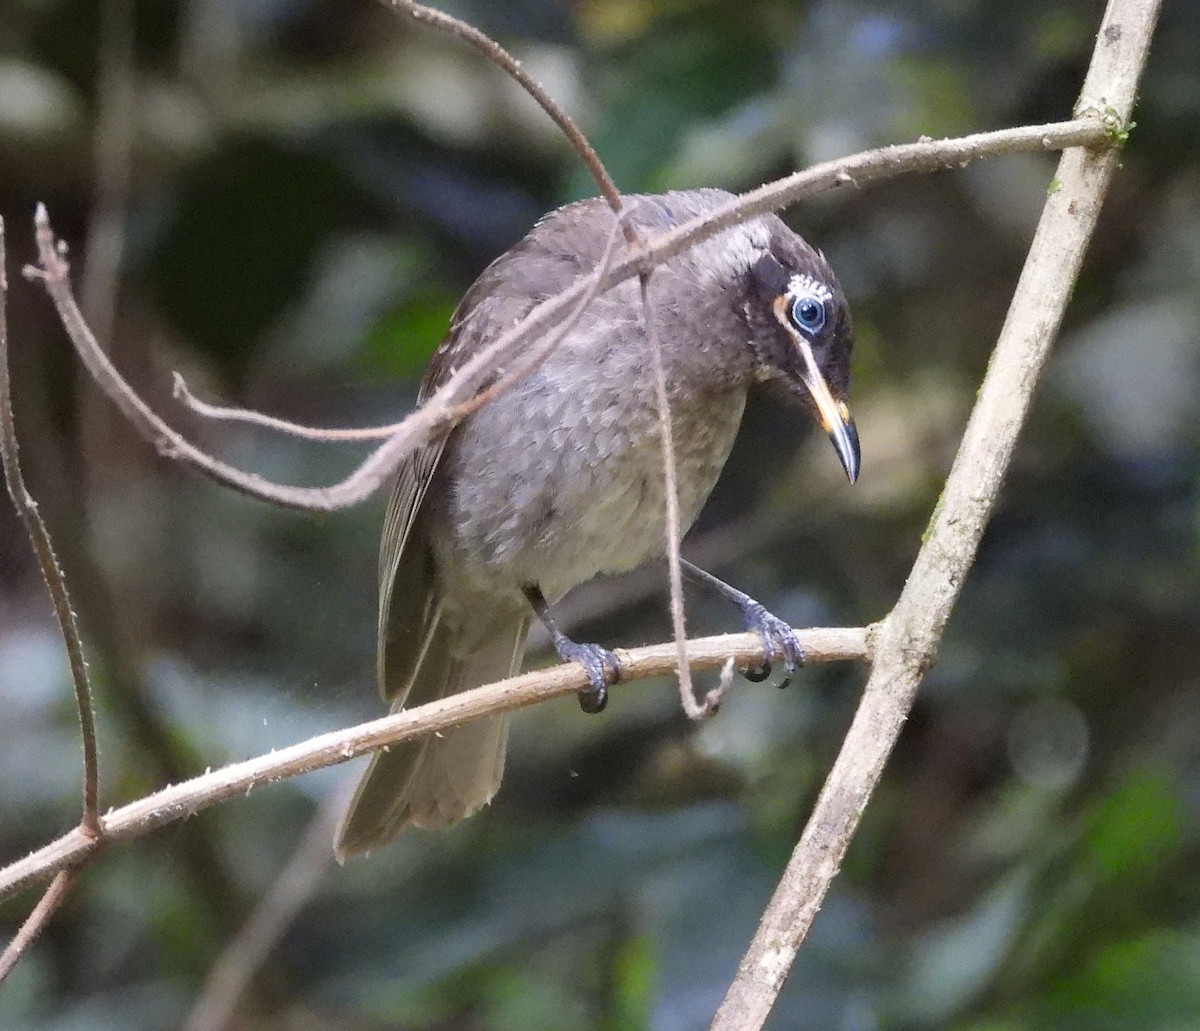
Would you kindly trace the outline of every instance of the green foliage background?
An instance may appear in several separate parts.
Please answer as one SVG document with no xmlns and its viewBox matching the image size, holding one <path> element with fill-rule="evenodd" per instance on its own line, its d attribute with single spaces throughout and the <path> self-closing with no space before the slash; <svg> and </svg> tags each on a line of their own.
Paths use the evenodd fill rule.
<svg viewBox="0 0 1200 1031">
<path fill-rule="evenodd" d="M 534 106 L 474 55 L 363 0 L 132 2 L 135 139 L 127 175 L 97 173 L 106 25 L 122 15 L 87 0 L 0 1 L 0 207 L 9 230 L 10 332 L 23 463 L 59 546 L 82 618 L 100 706 L 105 803 L 117 804 L 193 773 L 373 715 L 374 563 L 382 501 L 322 520 L 268 509 L 165 464 L 134 438 L 74 364 L 44 296 L 15 272 L 32 255 L 29 214 L 44 199 L 83 276 L 108 196 L 123 249 L 110 338 L 115 359 L 158 408 L 221 455 L 280 481 L 325 484 L 352 468 L 354 453 L 191 420 L 169 399 L 170 369 L 181 369 L 199 393 L 330 426 L 390 421 L 411 407 L 420 370 L 469 281 L 548 208 L 591 191 L 585 174 Z M 1200 588 L 1197 572 L 1200 344 L 1200 3 L 1167 3 L 1123 165 L 999 510 L 915 714 L 770 1026 L 777 1029 L 1170 1030 L 1200 1027 Z M 448 835 L 412 834 L 369 860 L 329 869 L 238 1007 L 239 1027 L 682 1031 L 707 1026 L 836 750 L 863 679 L 857 668 L 813 668 L 785 692 L 744 683 L 708 726 L 686 726 L 669 683 L 620 689 L 602 718 L 584 718 L 569 700 L 517 716 L 506 785 L 491 809 Z M 500 37 L 578 116 L 623 190 L 750 186 L 809 162 L 891 142 L 1068 116 L 1101 14 L 1096 2 L 684 2 L 680 0 L 462 0 L 448 8 Z M 1053 158 L 1025 156 L 815 199 L 787 216 L 838 268 L 857 318 L 854 406 L 865 450 L 861 482 L 850 490 L 828 449 L 792 410 L 754 404 L 727 472 L 690 540 L 691 554 L 795 623 L 865 623 L 887 612 L 921 540 L 1053 174 Z M 0 1026 L 10 1030 L 181 1027 L 213 965 L 320 813 L 356 774 L 342 768 L 264 790 L 113 852 L 93 866 L 0 995 Z M 79 746 L 60 641 L 17 523 L 5 506 L 0 526 L 0 860 L 13 860 L 72 826 L 78 807 Z M 562 614 L 582 638 L 632 646 L 668 635 L 660 570 L 578 590 Z M 733 629 L 734 614 L 698 595 L 688 611 L 694 631 Z M 5 938 L 33 905 L 32 892 L 0 908 Z"/>
</svg>

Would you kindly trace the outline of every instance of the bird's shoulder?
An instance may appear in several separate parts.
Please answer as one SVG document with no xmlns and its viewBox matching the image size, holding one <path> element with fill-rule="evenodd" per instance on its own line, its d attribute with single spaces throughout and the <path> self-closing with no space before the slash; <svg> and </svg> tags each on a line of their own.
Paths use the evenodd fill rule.
<svg viewBox="0 0 1200 1031">
<path fill-rule="evenodd" d="M 544 215 L 518 243 L 491 262 L 466 292 L 452 316 L 449 331 L 430 360 L 421 387 L 421 399 L 426 398 L 481 347 L 500 332 L 516 324 L 538 304 L 570 287 L 580 276 L 591 273 L 603 259 L 614 233 L 621 231 L 603 198 L 590 198 L 562 206 Z M 622 197 L 630 220 L 642 236 L 648 237 L 671 229 L 732 199 L 732 195 L 720 189 L 699 189 L 658 194 L 633 194 Z"/>
</svg>

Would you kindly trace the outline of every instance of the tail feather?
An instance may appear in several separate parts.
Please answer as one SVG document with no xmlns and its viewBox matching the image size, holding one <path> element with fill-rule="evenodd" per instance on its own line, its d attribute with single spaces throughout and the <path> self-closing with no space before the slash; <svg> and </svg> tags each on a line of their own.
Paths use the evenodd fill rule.
<svg viewBox="0 0 1200 1031">
<path fill-rule="evenodd" d="M 338 829 L 334 846 L 338 860 L 382 846 L 408 825 L 440 830 L 474 814 L 489 802 L 499 788 L 504 765 L 508 725 L 508 715 L 480 719 L 436 735 L 401 744 L 375 754 Z M 408 692 L 401 692 L 391 711 L 408 708 L 511 675 L 520 668 L 529 622 L 527 618 L 516 618 L 466 659 L 455 657 L 456 634 L 440 621 L 432 630 Z"/>
<path fill-rule="evenodd" d="M 436 830 L 444 829 L 476 813 L 489 802 L 499 788 L 504 765 L 509 719 L 506 714 L 475 721 L 453 729 L 431 743 L 410 784 L 398 823 Z"/>
</svg>

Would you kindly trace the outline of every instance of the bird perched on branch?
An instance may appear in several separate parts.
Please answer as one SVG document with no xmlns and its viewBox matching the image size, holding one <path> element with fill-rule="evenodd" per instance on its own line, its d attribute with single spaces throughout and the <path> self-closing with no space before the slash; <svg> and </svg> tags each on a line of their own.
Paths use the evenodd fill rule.
<svg viewBox="0 0 1200 1031">
<path fill-rule="evenodd" d="M 512 675 L 519 668 L 532 616 L 545 622 L 561 660 L 581 662 L 590 680 L 579 701 L 586 711 L 600 711 L 619 669 L 615 655 L 598 645 L 576 643 L 558 630 L 547 603 L 599 573 L 625 571 L 664 554 L 666 502 L 656 382 L 637 281 L 628 280 L 597 297 L 538 369 L 467 417 L 447 437 L 419 448 L 402 466 L 388 507 L 381 547 L 377 682 L 393 712 Z M 649 292 L 665 373 L 676 456 L 681 533 L 691 526 L 727 459 L 752 385 L 780 385 L 806 407 L 829 435 L 851 482 L 858 476 L 858 437 L 847 407 L 852 328 L 845 298 L 823 255 L 771 214 L 725 230 L 653 270 Z M 508 717 L 500 714 L 376 753 L 336 834 L 338 858 L 378 847 L 409 825 L 444 829 L 488 804 L 501 783 Z M 614 225 L 612 211 L 599 199 L 567 205 L 544 217 L 523 240 L 491 264 L 464 296 L 421 384 L 421 402 L 463 364 L 537 305 L 589 274 L 602 260 Z M 625 198 L 629 221 L 648 238 L 731 200 L 723 190 L 699 190 Z M 693 568 L 740 607 L 748 629 L 758 632 L 767 654 L 790 670 L 804 658 L 791 628 L 742 593 Z"/>
</svg>

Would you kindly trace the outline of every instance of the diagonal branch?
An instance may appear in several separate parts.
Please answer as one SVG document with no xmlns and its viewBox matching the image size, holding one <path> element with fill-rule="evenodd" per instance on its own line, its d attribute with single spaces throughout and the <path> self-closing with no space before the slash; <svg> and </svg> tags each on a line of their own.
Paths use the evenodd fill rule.
<svg viewBox="0 0 1200 1031">
<path fill-rule="evenodd" d="M 167 788 L 105 814 L 102 842 L 74 830 L 29 856 L 0 870 L 0 899 L 83 860 L 106 844 L 127 840 L 233 797 L 244 795 L 256 787 L 343 762 L 387 746 L 445 730 L 468 721 L 572 694 L 587 686 L 587 675 L 576 662 L 558 665 L 457 694 L 349 728 L 330 732 L 269 754 L 233 764 Z M 873 627 L 812 629 L 797 632 L 810 662 L 870 659 Z M 762 641 L 753 633 L 744 633 L 689 640 L 688 659 L 693 670 L 718 669 L 732 657 L 737 665 L 764 661 Z M 676 671 L 676 645 L 664 644 L 618 652 L 624 680 L 631 681 L 664 675 Z"/>
<path fill-rule="evenodd" d="M 164 455 L 186 464 L 230 488 L 285 507 L 323 512 L 353 507 L 380 488 L 410 452 L 453 427 L 456 408 L 478 393 L 501 365 L 509 365 L 529 341 L 562 322 L 586 294 L 602 292 L 681 253 L 729 227 L 820 192 L 904 174 L 960 166 L 975 159 L 1022 152 L 1102 145 L 1108 137 L 1100 114 L 1093 112 L 1071 121 L 981 133 L 949 140 L 927 140 L 868 151 L 814 166 L 747 193 L 717 209 L 647 241 L 641 249 L 614 262 L 608 270 L 579 278 L 571 287 L 540 303 L 521 321 L 468 361 L 428 402 L 397 425 L 395 433 L 342 482 L 322 489 L 285 486 L 225 464 L 189 442 L 151 410 L 126 382 L 96 342 L 73 297 L 63 245 L 55 239 L 45 209 L 40 205 L 35 219 L 40 266 L 25 271 L 43 283 L 82 362 L 96 382 L 138 432 Z"/>
<path fill-rule="evenodd" d="M 410 0 L 381 0 L 394 12 L 453 35 L 473 46 L 485 57 L 512 77 L 538 104 L 559 129 L 588 169 L 603 196 L 614 213 L 619 215 L 622 208 L 621 195 L 599 156 L 577 124 L 543 87 L 527 73 L 516 58 L 496 42 L 474 26 L 438 10 Z M 627 243 L 637 243 L 637 232 L 627 223 L 624 227 Z"/>
<path fill-rule="evenodd" d="M 712 1026 L 713 1031 L 753 1031 L 763 1025 L 841 862 L 913 703 L 918 686 L 931 664 L 998 494 L 1040 374 L 1058 330 L 1110 181 L 1120 161 L 1120 148 L 1158 12 L 1158 0 L 1110 0 L 1077 109 L 1095 111 L 1108 121 L 1112 143 L 1098 150 L 1071 149 L 1063 155 L 1055 177 L 1060 186 L 1049 195 L 993 356 L 926 540 L 897 603 L 882 626 L 864 696 L 821 795 Z"/>
<path fill-rule="evenodd" d="M 79 872 L 77 868 L 61 869 L 54 877 L 41 898 L 0 956 L 0 985 L 7 978 L 25 952 L 37 937 L 66 897 Z"/>
<path fill-rule="evenodd" d="M 622 220 L 615 219 L 607 243 L 590 283 L 592 288 L 586 290 L 566 319 L 558 325 L 526 355 L 517 367 L 505 373 L 492 384 L 447 412 L 448 422 L 457 423 L 536 371 L 583 316 L 597 293 L 599 278 L 612 265 Z M 173 394 L 192 411 L 209 420 L 237 422 L 257 426 L 290 436 L 325 443 L 350 442 L 385 439 L 396 433 L 404 423 L 358 428 L 323 428 L 301 425 L 251 410 L 209 404 L 198 399 L 191 393 L 182 375 L 175 372 Z"/>
</svg>

